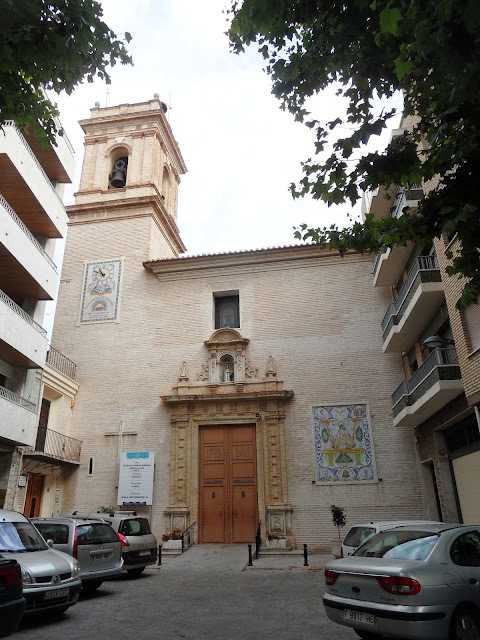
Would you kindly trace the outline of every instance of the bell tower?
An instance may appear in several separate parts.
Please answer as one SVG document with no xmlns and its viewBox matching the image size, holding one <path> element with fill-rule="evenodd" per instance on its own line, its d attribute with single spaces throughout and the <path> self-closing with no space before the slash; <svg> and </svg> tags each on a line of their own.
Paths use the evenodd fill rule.
<svg viewBox="0 0 480 640">
<path fill-rule="evenodd" d="M 176 223 L 180 177 L 187 170 L 179 148 L 166 117 L 167 106 L 155 95 L 154 99 L 147 102 L 100 108 L 98 104 L 91 111 L 91 118 L 79 122 L 85 134 L 85 152 L 79 189 L 75 196 L 75 204 L 68 208 L 70 234 L 76 226 L 91 223 L 111 223 L 102 225 L 102 238 L 118 236 L 116 221 L 137 220 L 136 224 L 129 225 L 129 233 L 147 233 L 148 238 L 143 259 L 176 257 L 185 250 Z"/>
</svg>

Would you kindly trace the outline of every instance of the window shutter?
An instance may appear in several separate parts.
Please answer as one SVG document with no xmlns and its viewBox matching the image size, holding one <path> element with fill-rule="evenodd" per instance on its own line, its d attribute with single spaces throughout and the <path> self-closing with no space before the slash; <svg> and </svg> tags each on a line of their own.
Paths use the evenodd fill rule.
<svg viewBox="0 0 480 640">
<path fill-rule="evenodd" d="M 464 315 L 467 326 L 470 341 L 470 345 L 473 352 L 474 351 L 480 348 L 480 304 L 475 304 L 471 303 L 465 310 Z"/>
</svg>

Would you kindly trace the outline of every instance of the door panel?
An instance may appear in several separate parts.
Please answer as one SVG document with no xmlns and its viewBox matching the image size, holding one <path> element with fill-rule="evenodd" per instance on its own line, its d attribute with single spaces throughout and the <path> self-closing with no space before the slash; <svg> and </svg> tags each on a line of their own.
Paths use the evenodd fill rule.
<svg viewBox="0 0 480 640">
<path fill-rule="evenodd" d="M 200 542 L 215 542 L 230 543 L 254 541 L 258 518 L 257 509 L 256 457 L 255 426 L 247 425 L 236 427 L 207 427 L 200 430 Z"/>
<path fill-rule="evenodd" d="M 24 513 L 28 518 L 39 517 L 44 481 L 44 476 L 40 474 L 29 474 Z"/>
</svg>

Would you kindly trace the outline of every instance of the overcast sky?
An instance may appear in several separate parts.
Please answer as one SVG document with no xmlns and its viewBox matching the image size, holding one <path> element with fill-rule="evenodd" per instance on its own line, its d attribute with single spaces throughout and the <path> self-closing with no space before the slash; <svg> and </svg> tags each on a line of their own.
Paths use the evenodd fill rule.
<svg viewBox="0 0 480 640">
<path fill-rule="evenodd" d="M 291 115 L 280 110 L 278 101 L 271 94 L 271 79 L 262 71 L 263 61 L 254 49 L 240 56 L 230 53 L 225 32 L 228 26 L 224 12 L 229 0 L 102 0 L 105 22 L 119 35 L 128 30 L 134 39 L 128 46 L 134 61 L 134 67 L 117 65 L 112 70 L 112 85 L 99 82 L 82 84 L 70 97 L 61 95 L 58 101 L 61 121 L 76 151 L 77 174 L 74 186 L 67 193 L 67 204 L 73 203 L 73 193 L 78 187 L 83 154 L 83 134 L 77 120 L 88 118 L 96 100 L 103 106 L 147 101 L 156 93 L 170 106 L 168 117 L 188 169 L 181 181 L 177 222 L 189 255 L 294 244 L 293 226 L 304 222 L 321 227 L 335 221 L 341 226 L 345 223 L 348 206 L 330 209 L 308 198 L 294 201 L 288 190 L 289 184 L 302 176 L 300 163 L 312 155 L 314 134 L 302 124 L 295 123 Z M 333 90 L 316 98 L 311 105 L 317 118 L 323 121 L 336 117 L 341 106 Z"/>
</svg>

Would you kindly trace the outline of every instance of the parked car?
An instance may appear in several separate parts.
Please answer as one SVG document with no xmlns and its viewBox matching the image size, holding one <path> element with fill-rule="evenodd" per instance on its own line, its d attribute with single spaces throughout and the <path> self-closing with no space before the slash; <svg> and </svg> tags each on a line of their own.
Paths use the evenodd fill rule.
<svg viewBox="0 0 480 640">
<path fill-rule="evenodd" d="M 366 640 L 381 639 L 384 635 L 395 638 L 433 640 L 472 640 L 480 638 L 480 526 L 437 524 L 405 526 L 381 532 L 370 538 L 349 557 L 328 562 L 325 568 L 326 590 L 323 601 L 327 615 L 333 621 L 354 629 L 358 636 Z"/>
<path fill-rule="evenodd" d="M 16 629 L 24 613 L 25 607 L 25 599 L 23 596 L 23 587 L 21 569 L 19 563 L 13 559 L 7 559 L 0 554 L 0 638 L 4 638 L 12 634 Z"/>
<path fill-rule="evenodd" d="M 352 526 L 344 537 L 341 547 L 341 557 L 346 557 L 350 555 L 366 540 L 377 533 L 400 526 L 408 525 L 427 524 L 434 524 L 438 522 L 434 521 L 422 521 L 418 520 L 396 521 L 382 521 L 357 524 Z"/>
<path fill-rule="evenodd" d="M 132 575 L 139 575 L 144 571 L 145 567 L 156 563 L 157 559 L 157 539 L 151 532 L 149 522 L 147 518 L 140 516 L 134 511 L 117 511 L 107 514 L 96 514 L 107 522 L 109 522 L 121 541 L 122 548 L 123 570 Z"/>
<path fill-rule="evenodd" d="M 53 548 L 69 554 L 78 560 L 81 572 L 80 576 L 83 589 L 87 591 L 94 591 L 106 580 L 120 576 L 122 572 L 123 561 L 121 555 L 121 543 L 118 537 L 109 524 L 98 519 L 83 518 L 78 516 L 70 517 L 44 518 L 37 518 L 31 519 L 44 538 L 52 544 Z"/>
<path fill-rule="evenodd" d="M 17 561 L 20 565 L 23 585 L 23 595 L 26 601 L 25 614 L 47 611 L 63 612 L 76 603 L 81 589 L 80 568 L 78 561 L 69 555 L 50 548 L 30 520 L 22 514 L 13 511 L 0 509 L 0 553 L 6 558 Z"/>
</svg>

